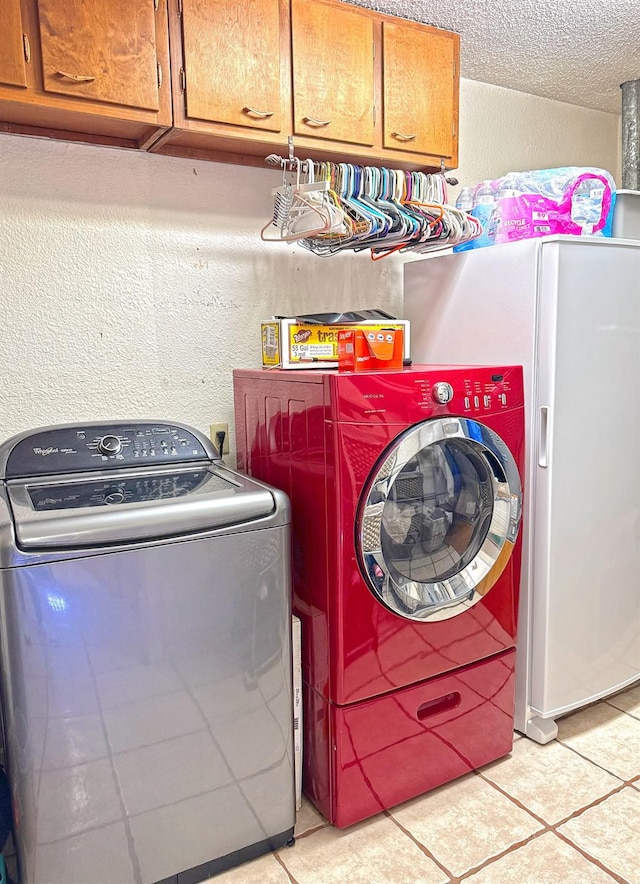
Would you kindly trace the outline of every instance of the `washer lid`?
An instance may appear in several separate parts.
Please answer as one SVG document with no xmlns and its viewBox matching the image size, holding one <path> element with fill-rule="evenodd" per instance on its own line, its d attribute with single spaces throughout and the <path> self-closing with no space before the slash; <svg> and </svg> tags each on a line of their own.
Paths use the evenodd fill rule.
<svg viewBox="0 0 640 884">
<path fill-rule="evenodd" d="M 505 567 L 518 534 L 521 510 L 521 486 L 516 464 L 504 441 L 488 427 L 475 421 L 451 417 L 428 420 L 408 429 L 388 448 L 367 482 L 362 496 L 357 523 L 356 540 L 360 565 L 370 588 L 381 602 L 395 613 L 412 620 L 441 620 L 456 616 L 473 606 L 491 589 Z"/>
<path fill-rule="evenodd" d="M 109 472 L 59 477 L 46 480 L 15 480 L 6 484 L 13 516 L 17 546 L 24 550 L 66 550 L 150 540 L 208 531 L 241 524 L 269 516 L 276 511 L 276 499 L 269 489 L 244 476 L 217 466 L 193 466 L 172 469 L 148 468 L 135 471 Z"/>
</svg>

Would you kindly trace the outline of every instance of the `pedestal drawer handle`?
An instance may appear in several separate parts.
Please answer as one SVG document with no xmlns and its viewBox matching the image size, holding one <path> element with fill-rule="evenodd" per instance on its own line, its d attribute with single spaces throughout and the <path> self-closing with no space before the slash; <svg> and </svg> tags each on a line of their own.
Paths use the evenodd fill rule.
<svg viewBox="0 0 640 884">
<path fill-rule="evenodd" d="M 329 120 L 319 120 L 312 118 L 307 117 L 303 117 L 303 122 L 309 125 L 322 127 L 327 126 L 332 122 Z"/>
<path fill-rule="evenodd" d="M 272 112 L 262 112 L 255 109 L 249 106 L 243 107 L 243 113 L 247 114 L 251 114 L 260 118 L 268 118 L 273 116 L 275 112 L 271 111 Z"/>
<path fill-rule="evenodd" d="M 59 70 L 57 70 L 56 74 L 64 78 L 69 79 L 75 82 L 90 82 L 95 81 L 96 78 L 93 76 L 86 76 L 73 74 Z"/>
<path fill-rule="evenodd" d="M 397 132 L 392 132 L 392 137 L 396 138 L 402 141 L 411 141 L 417 138 L 417 133 L 411 134 L 405 134 Z"/>
<path fill-rule="evenodd" d="M 430 717 L 455 708 L 460 705 L 461 699 L 460 693 L 456 691 L 440 697 L 426 702 L 420 705 L 416 713 L 418 720 L 423 720 Z"/>
</svg>

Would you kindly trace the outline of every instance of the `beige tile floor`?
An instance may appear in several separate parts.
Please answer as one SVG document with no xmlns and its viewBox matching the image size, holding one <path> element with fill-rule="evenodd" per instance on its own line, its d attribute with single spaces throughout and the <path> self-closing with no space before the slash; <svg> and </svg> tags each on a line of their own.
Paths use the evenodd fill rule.
<svg viewBox="0 0 640 884">
<path fill-rule="evenodd" d="M 543 746 L 516 735 L 511 755 L 429 793 L 343 831 L 330 826 L 306 800 L 297 818 L 295 847 L 283 849 L 211 879 L 216 884 L 456 884 L 460 881 L 486 884 L 640 884 L 640 686 L 560 720 L 558 740 Z"/>
</svg>

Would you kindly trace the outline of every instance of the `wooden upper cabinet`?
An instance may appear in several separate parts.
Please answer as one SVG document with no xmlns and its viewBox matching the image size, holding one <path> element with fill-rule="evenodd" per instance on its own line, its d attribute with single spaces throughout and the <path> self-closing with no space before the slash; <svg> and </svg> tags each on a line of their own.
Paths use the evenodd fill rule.
<svg viewBox="0 0 640 884">
<path fill-rule="evenodd" d="M 193 119 L 280 132 L 283 126 L 282 65 L 288 61 L 281 54 L 282 37 L 279 0 L 243 0 L 237 3 L 230 0 L 182 0 L 182 30 L 184 61 L 184 85 L 186 93 L 186 116 Z"/>
<path fill-rule="evenodd" d="M 4 131 L 147 150 L 172 125 L 171 82 L 169 56 L 168 0 L 2 0 L 0 35 L 0 126 Z"/>
<path fill-rule="evenodd" d="M 43 87 L 46 92 L 154 111 L 159 109 L 158 83 L 159 79 L 156 51 L 154 0 L 50 0 L 38 0 L 38 7 L 42 61 Z"/>
<path fill-rule="evenodd" d="M 291 0 L 292 36 L 294 134 L 368 146 L 374 145 L 374 27 L 372 18 L 353 7 L 306 0 Z"/>
<path fill-rule="evenodd" d="M 117 145 L 176 155 L 260 165 L 268 154 L 287 155 L 287 136 L 294 135 L 296 155 L 325 160 L 394 166 L 409 169 L 457 166 L 457 147 L 459 35 L 336 0 L 3 0 L 0 33 L 0 124 L 3 130 Z"/>
<path fill-rule="evenodd" d="M 383 148 L 441 157 L 446 161 L 457 156 L 457 141 L 459 38 L 457 34 L 408 23 L 384 21 L 382 25 L 383 47 Z"/>
<path fill-rule="evenodd" d="M 2 25 L 0 29 L 0 84 L 26 87 L 25 51 L 29 44 L 25 42 L 20 0 L 6 0 L 2 5 Z"/>
</svg>

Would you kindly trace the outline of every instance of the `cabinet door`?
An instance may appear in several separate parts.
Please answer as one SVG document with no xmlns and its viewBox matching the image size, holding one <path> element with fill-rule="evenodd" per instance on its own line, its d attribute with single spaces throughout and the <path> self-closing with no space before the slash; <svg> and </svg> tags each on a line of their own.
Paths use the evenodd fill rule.
<svg viewBox="0 0 640 884">
<path fill-rule="evenodd" d="M 374 27 L 372 18 L 359 12 L 307 0 L 292 0 L 292 34 L 294 113 L 294 134 L 371 146 L 374 142 Z"/>
<path fill-rule="evenodd" d="M 383 25 L 383 98 L 384 104 L 383 147 L 445 158 L 453 157 L 456 152 L 456 127 L 458 103 L 457 77 L 459 48 L 459 36 L 453 33 L 385 21 Z"/>
<path fill-rule="evenodd" d="M 155 110 L 159 109 L 154 0 L 38 0 L 44 88 L 46 92 L 69 95 L 136 108 Z"/>
<path fill-rule="evenodd" d="M 186 86 L 186 113 L 189 118 L 232 124 L 279 132 L 282 127 L 281 66 L 287 61 L 281 58 L 280 0 L 214 0 L 182 0 L 183 44 Z"/>
<path fill-rule="evenodd" d="M 26 76 L 23 37 L 23 28 L 20 4 L 20 0 L 6 0 L 2 5 L 2 13 L 3 23 L 0 32 L 0 84 L 26 86 Z"/>
</svg>

